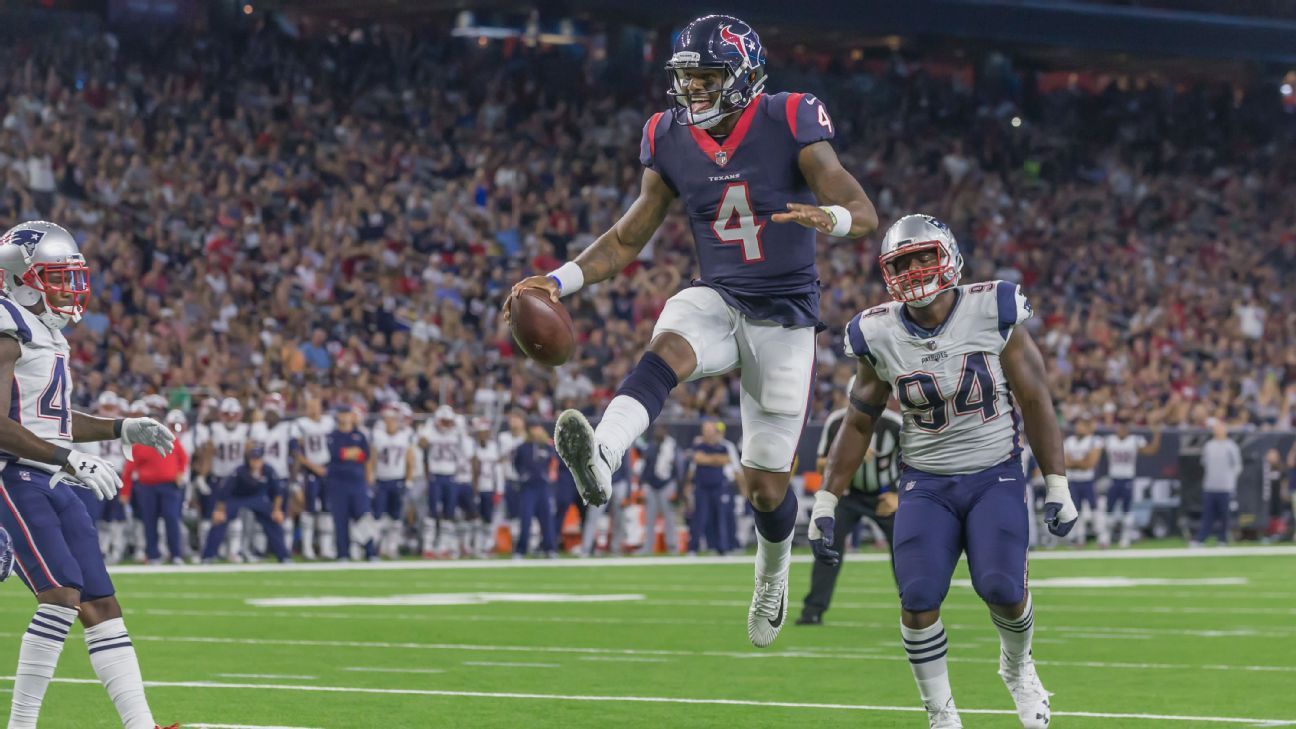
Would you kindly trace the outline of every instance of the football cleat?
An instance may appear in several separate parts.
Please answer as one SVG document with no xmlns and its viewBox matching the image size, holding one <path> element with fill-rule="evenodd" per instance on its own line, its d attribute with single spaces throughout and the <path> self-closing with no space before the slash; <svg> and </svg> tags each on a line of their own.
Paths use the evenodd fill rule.
<svg viewBox="0 0 1296 729">
<path fill-rule="evenodd" d="M 1001 652 L 999 673 L 1014 700 L 1019 718 L 1024 729 L 1046 729 L 1049 725 L 1051 717 L 1049 694 L 1044 688 L 1036 672 L 1033 659 L 1029 656 L 1020 662 L 1009 662 Z"/>
<path fill-rule="evenodd" d="M 180 729 L 180 725 L 177 723 L 167 727 L 155 726 L 155 729 Z"/>
<path fill-rule="evenodd" d="M 961 719 L 956 709 L 952 696 L 942 706 L 927 706 L 929 725 L 929 729 L 962 729 Z"/>
<path fill-rule="evenodd" d="M 774 581 L 766 581 L 757 577 L 748 617 L 748 633 L 751 643 L 757 647 L 766 647 L 772 644 L 777 637 L 785 621 L 787 610 L 787 578 L 785 574 L 782 579 Z"/>
<path fill-rule="evenodd" d="M 593 429 L 583 414 L 576 410 L 569 409 L 560 414 L 556 422 L 554 434 L 555 447 L 559 455 L 571 471 L 584 501 L 587 505 L 600 506 L 607 503 L 612 495 L 611 478 L 617 464 L 607 448 L 596 442 Z"/>
</svg>

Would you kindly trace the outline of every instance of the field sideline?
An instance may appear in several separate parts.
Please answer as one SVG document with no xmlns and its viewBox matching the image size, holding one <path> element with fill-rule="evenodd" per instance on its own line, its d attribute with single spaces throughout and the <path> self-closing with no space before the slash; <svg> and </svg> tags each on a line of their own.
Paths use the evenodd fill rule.
<svg viewBox="0 0 1296 729">
<path fill-rule="evenodd" d="M 895 596 L 884 554 L 851 554 L 825 627 L 787 626 L 773 650 L 759 651 L 747 645 L 744 620 L 752 576 L 750 558 L 650 559 L 386 563 L 375 565 L 300 564 L 199 567 L 119 567 L 113 571 L 159 721 L 193 727 L 324 729 L 387 727 L 561 727 L 584 726 L 721 727 L 925 727 L 898 639 Z M 1031 578 L 1037 606 L 1036 653 L 1044 683 L 1054 694 L 1054 727 L 1296 726 L 1296 581 L 1296 547 L 1239 547 L 1220 550 L 1148 549 L 1125 552 L 1044 552 L 1032 556 Z M 1019 727 L 997 674 L 997 637 L 961 566 L 945 610 L 955 693 L 968 728 Z M 41 727 L 111 728 L 120 726 L 74 629 L 47 700 Z M 32 597 L 15 581 L 0 592 L 0 673 L 12 674 L 19 637 L 32 611 Z M 795 618 L 809 579 L 808 555 L 794 566 L 789 620 Z"/>
</svg>

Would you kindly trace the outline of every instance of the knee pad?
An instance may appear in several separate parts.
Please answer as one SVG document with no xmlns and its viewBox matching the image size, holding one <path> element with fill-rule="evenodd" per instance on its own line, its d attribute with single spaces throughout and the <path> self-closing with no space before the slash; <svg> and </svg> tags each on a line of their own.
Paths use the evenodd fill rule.
<svg viewBox="0 0 1296 729">
<path fill-rule="evenodd" d="M 974 588 L 977 593 L 986 603 L 994 605 L 1014 605 L 1020 603 L 1025 597 L 1025 587 L 1022 580 L 1002 572 L 992 572 L 974 580 Z"/>
<path fill-rule="evenodd" d="M 926 612 L 938 609 L 941 605 L 945 596 L 945 589 L 938 581 L 927 578 L 916 578 L 907 581 L 901 588 L 901 604 L 903 609 L 910 612 Z"/>
<path fill-rule="evenodd" d="M 778 428 L 762 428 L 754 422 L 751 427 L 744 423 L 743 446 L 741 460 L 741 465 L 765 471 L 778 472 L 790 471 L 797 444 L 794 436 Z"/>
</svg>

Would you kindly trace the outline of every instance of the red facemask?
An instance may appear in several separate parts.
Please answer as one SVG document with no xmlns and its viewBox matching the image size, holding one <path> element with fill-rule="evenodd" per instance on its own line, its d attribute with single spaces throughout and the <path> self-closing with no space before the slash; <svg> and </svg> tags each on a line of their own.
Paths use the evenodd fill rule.
<svg viewBox="0 0 1296 729">
<path fill-rule="evenodd" d="M 953 259 L 947 255 L 945 250 L 939 241 L 933 240 L 916 243 L 911 243 L 880 257 L 883 277 L 889 293 L 897 302 L 906 303 L 919 301 L 955 285 L 957 278 Z M 900 258 L 927 250 L 936 250 L 936 261 L 932 265 L 909 268 L 898 272 L 893 270 L 893 264 Z"/>
<path fill-rule="evenodd" d="M 70 317 L 79 317 L 87 307 L 90 294 L 89 269 L 84 262 L 68 262 L 64 263 L 36 263 L 22 276 L 22 283 L 26 286 L 42 293 L 46 306 L 51 312 Z M 55 306 L 51 299 L 52 296 L 71 295 L 71 304 L 64 306 Z M 55 277 L 58 281 L 51 281 L 51 274 L 61 274 Z"/>
</svg>

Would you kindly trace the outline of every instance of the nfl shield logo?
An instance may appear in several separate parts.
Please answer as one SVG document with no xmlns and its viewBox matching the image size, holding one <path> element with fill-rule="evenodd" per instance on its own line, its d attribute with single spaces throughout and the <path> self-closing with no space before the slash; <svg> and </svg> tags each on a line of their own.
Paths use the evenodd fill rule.
<svg viewBox="0 0 1296 729">
<path fill-rule="evenodd" d="M 926 346 L 929 351 L 934 351 L 938 348 L 938 343 L 934 340 L 929 340 L 926 342 Z"/>
<path fill-rule="evenodd" d="M 716 164 L 722 167 L 726 165 L 728 160 L 728 154 L 725 150 L 721 149 L 715 153 L 715 160 Z"/>
</svg>

